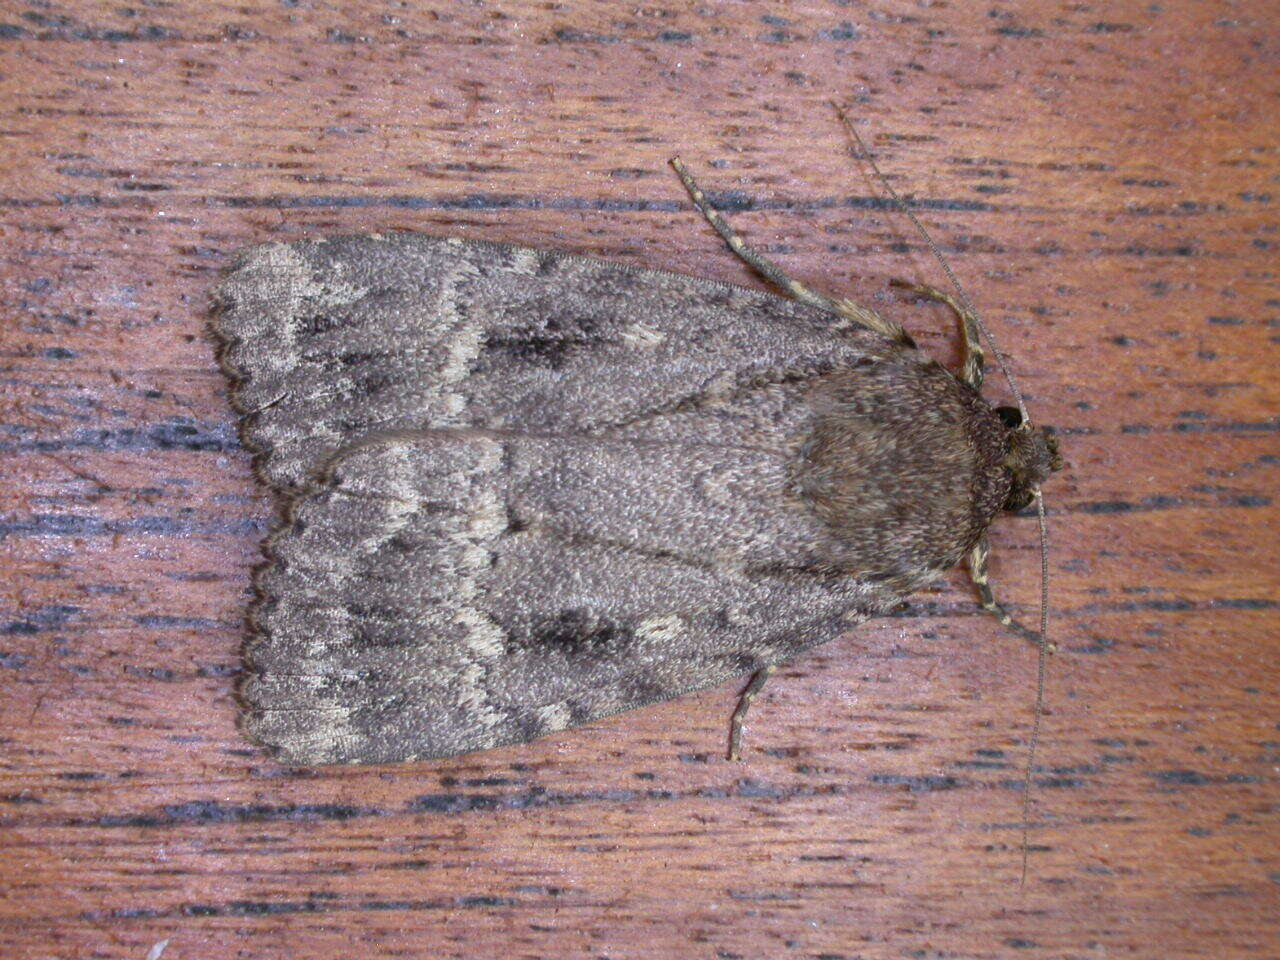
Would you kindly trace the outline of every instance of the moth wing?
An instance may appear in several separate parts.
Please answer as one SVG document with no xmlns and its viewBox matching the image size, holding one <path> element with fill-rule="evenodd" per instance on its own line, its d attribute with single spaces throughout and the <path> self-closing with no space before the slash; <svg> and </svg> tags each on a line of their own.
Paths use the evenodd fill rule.
<svg viewBox="0 0 1280 960">
<path fill-rule="evenodd" d="M 548 251 L 403 233 L 257 246 L 245 251 L 214 292 L 217 331 L 224 341 L 223 362 L 234 382 L 232 400 L 245 417 L 243 436 L 257 452 L 264 479 L 281 489 L 297 490 L 318 473 L 327 457 L 364 435 L 394 429 L 475 426 L 534 432 L 593 432 L 643 424 L 711 397 L 772 382 L 784 383 L 901 349 L 839 316 L 772 295 L 705 280 Z"/>
<path fill-rule="evenodd" d="M 786 503 L 787 458 L 781 451 L 622 439 L 530 437 L 464 429 L 381 437 L 349 450 L 311 493 L 295 499 L 290 518 L 270 543 L 273 560 L 259 575 L 258 636 L 248 652 L 253 673 L 242 688 L 248 731 L 292 763 L 384 762 L 445 756 L 527 739 L 710 685 L 794 656 L 804 648 L 833 638 L 884 603 L 885 597 L 867 584 L 826 571 L 812 545 L 824 535 L 815 517 Z"/>
</svg>

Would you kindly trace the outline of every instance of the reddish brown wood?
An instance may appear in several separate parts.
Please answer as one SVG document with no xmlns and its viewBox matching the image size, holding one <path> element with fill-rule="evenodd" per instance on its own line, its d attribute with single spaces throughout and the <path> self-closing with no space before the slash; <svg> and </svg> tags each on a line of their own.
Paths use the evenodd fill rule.
<svg viewBox="0 0 1280 960">
<path fill-rule="evenodd" d="M 167 937 L 166 958 L 526 957 L 531 958 L 1260 958 L 1280 955 L 1277 645 L 1277 281 L 1277 16 L 1264 3 L 666 3 L 329 4 L 194 2 L 122 6 L 13 0 L 0 7 L 0 556 L 0 822 L 0 956 L 20 958 L 140 957 Z M 755 283 L 690 209 L 664 161 L 678 149 L 751 239 L 816 288 L 863 297 L 899 317 L 941 358 L 957 355 L 950 318 L 892 295 L 888 276 L 937 281 L 938 271 L 846 146 L 827 99 L 848 101 L 894 183 L 911 195 L 996 332 L 1040 420 L 1060 426 L 1070 468 L 1050 485 L 1055 638 L 1028 884 L 1018 889 L 1019 791 L 1034 673 L 1032 650 L 977 613 L 961 578 L 781 672 L 755 705 L 742 766 L 720 759 L 735 690 L 728 687 L 518 748 L 391 769 L 283 769 L 237 735 L 232 694 L 251 568 L 274 507 L 250 477 L 206 329 L 207 287 L 234 247 L 263 239 L 404 227 L 553 246 L 736 281 Z M 1032 615 L 1038 565 L 1031 519 L 997 527 L 994 578 L 1024 615 Z"/>
</svg>

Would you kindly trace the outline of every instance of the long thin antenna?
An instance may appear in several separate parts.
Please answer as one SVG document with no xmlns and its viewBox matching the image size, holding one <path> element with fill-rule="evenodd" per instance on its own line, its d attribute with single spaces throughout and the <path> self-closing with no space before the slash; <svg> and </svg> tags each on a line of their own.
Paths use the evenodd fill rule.
<svg viewBox="0 0 1280 960">
<path fill-rule="evenodd" d="M 972 314 L 978 328 L 991 350 L 1002 373 L 1008 383 L 1024 422 L 1030 421 L 1020 389 L 1012 373 L 1004 361 L 988 328 L 974 307 L 936 244 L 907 204 L 894 189 L 880 169 L 874 158 L 840 105 L 830 101 L 845 129 L 855 142 L 862 156 L 871 167 L 881 185 L 909 220 L 929 248 L 950 282 L 957 292 L 961 303 Z"/>
<path fill-rule="evenodd" d="M 1024 887 L 1028 870 L 1031 791 L 1034 761 L 1039 741 L 1044 708 L 1048 647 L 1048 609 L 1049 587 L 1048 542 L 1046 517 L 1042 494 L 1037 486 L 1034 491 L 1039 528 L 1041 561 L 1040 617 L 1038 641 L 1037 685 L 1033 724 L 1024 776 L 1022 804 L 1022 859 L 1019 885 Z M 906 216 L 927 245 L 957 293 L 959 301 L 971 315 L 982 336 L 988 345 L 1015 399 L 1025 428 L 1029 428 L 1031 421 L 1015 378 L 996 346 L 994 339 L 936 244 L 907 204 L 892 187 L 845 112 L 837 102 L 830 102 L 846 131 L 855 142 L 862 156 L 870 166 L 882 187 Z"/>
<path fill-rule="evenodd" d="M 1025 886 L 1028 869 L 1031 784 L 1034 762 L 1039 740 L 1044 708 L 1047 659 L 1049 649 L 1047 636 L 1048 624 L 1049 577 L 1048 560 L 1048 540 L 1046 516 L 1042 493 L 1037 487 L 1035 492 L 1041 551 L 1041 582 L 1040 615 L 1037 666 L 1037 685 L 1033 724 L 1026 764 L 1023 788 L 1022 823 L 1022 860 L 1019 886 Z"/>
</svg>

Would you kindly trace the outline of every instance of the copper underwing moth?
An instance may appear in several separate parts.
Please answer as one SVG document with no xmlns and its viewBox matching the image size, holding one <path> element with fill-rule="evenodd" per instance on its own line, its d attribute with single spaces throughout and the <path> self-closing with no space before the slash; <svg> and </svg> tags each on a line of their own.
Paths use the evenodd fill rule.
<svg viewBox="0 0 1280 960">
<path fill-rule="evenodd" d="M 986 582 L 986 530 L 1000 512 L 1024 507 L 1060 462 L 1055 437 L 1010 407 L 992 408 L 981 396 L 984 357 L 968 301 L 922 286 L 913 289 L 956 310 L 965 347 L 963 367 L 954 374 L 922 352 L 902 326 L 855 302 L 827 298 L 796 282 L 733 234 L 677 160 L 673 162 L 696 204 L 733 249 L 786 296 L 560 252 L 403 232 L 261 245 L 241 252 L 213 293 L 221 358 L 259 475 L 285 502 L 284 520 L 266 542 L 240 694 L 244 730 L 290 764 L 379 763 L 435 758 L 520 742 L 753 673 L 733 725 L 734 754 L 743 710 L 773 668 L 902 603 L 915 590 L 966 558 L 985 605 L 1003 617 Z"/>
</svg>

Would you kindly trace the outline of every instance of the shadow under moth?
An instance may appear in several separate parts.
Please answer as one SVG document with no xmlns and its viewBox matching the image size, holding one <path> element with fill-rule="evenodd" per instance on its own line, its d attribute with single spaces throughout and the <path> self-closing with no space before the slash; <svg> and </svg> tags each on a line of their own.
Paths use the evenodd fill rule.
<svg viewBox="0 0 1280 960">
<path fill-rule="evenodd" d="M 697 205 L 738 254 L 788 296 L 547 250 L 404 233 L 267 244 L 243 251 L 214 291 L 215 324 L 246 443 L 256 454 L 259 474 L 286 502 L 284 520 L 266 542 L 241 691 L 244 730 L 290 764 L 380 763 L 442 757 L 519 742 L 754 673 L 732 725 L 733 754 L 746 704 L 772 668 L 902 603 L 909 594 L 967 557 L 986 606 L 1000 614 L 986 581 L 986 530 L 999 511 L 1025 507 L 1059 461 L 1054 437 L 1011 408 L 992 408 L 980 395 L 984 359 L 971 306 L 930 288 L 913 288 L 956 309 L 966 347 L 958 375 L 925 355 L 901 326 L 852 301 L 829 299 L 792 280 L 735 236 L 677 161 L 673 161 Z"/>
</svg>

